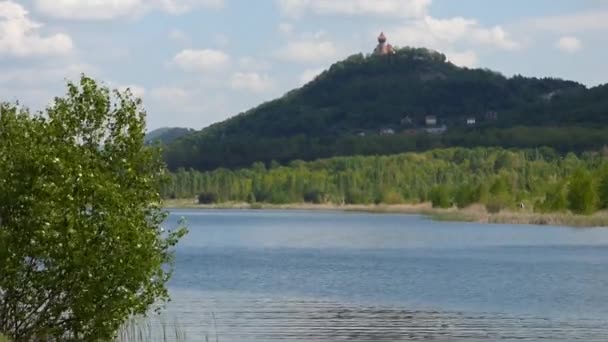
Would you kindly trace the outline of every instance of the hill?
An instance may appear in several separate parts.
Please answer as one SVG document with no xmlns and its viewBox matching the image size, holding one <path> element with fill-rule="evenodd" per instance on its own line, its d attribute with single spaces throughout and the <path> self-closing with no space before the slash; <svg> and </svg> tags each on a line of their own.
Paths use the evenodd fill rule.
<svg viewBox="0 0 608 342">
<path fill-rule="evenodd" d="M 404 48 L 389 56 L 373 56 L 355 55 L 333 65 L 313 81 L 273 101 L 268 102 L 232 118 L 176 140 L 165 151 L 166 160 L 171 170 L 181 167 L 207 170 L 222 167 L 232 168 L 249 166 L 256 161 L 269 162 L 273 160 L 283 163 L 296 159 L 311 160 L 324 157 L 366 154 L 387 154 L 449 146 L 488 146 L 521 147 L 549 146 L 561 151 L 581 150 L 600 147 L 608 142 L 608 86 L 589 88 L 575 82 L 551 78 L 538 79 L 519 76 L 508 78 L 492 70 L 460 68 L 449 62 L 443 54 L 425 49 Z"/>
<path fill-rule="evenodd" d="M 159 143 L 162 145 L 166 145 L 171 143 L 177 139 L 181 137 L 194 132 L 194 130 L 189 128 L 171 127 L 163 127 L 151 131 L 146 134 L 145 138 L 145 142 L 149 144 Z"/>
</svg>

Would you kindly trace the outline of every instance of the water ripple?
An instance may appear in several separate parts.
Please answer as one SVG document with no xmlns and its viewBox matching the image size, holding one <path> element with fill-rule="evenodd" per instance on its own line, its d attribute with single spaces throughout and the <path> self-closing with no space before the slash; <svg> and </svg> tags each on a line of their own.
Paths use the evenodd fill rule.
<svg viewBox="0 0 608 342">
<path fill-rule="evenodd" d="M 410 311 L 401 309 L 350 305 L 327 301 L 274 298 L 210 296 L 185 296 L 177 299 L 169 308 L 169 314 L 177 321 L 190 341 L 219 341 L 225 342 L 252 341 L 478 341 L 608 341 L 608 326 L 606 321 L 589 319 L 570 321 L 559 321 L 536 317 L 517 317 L 499 314 L 472 314 L 453 312 L 427 311 Z"/>
</svg>

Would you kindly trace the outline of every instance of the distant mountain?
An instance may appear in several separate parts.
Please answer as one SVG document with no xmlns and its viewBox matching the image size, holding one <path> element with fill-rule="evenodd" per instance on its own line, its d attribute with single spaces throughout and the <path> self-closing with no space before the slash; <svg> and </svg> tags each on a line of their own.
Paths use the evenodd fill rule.
<svg viewBox="0 0 608 342">
<path fill-rule="evenodd" d="M 163 145 L 166 145 L 171 143 L 177 139 L 189 134 L 195 132 L 195 130 L 188 128 L 182 128 L 174 127 L 176 128 L 167 127 L 163 127 L 154 130 L 147 133 L 145 137 L 145 143 L 151 144 L 159 142 Z"/>
<path fill-rule="evenodd" d="M 444 54 L 426 49 L 404 48 L 392 55 L 382 56 L 355 55 L 333 65 L 310 83 L 283 96 L 222 122 L 176 140 L 167 147 L 165 157 L 170 168 L 214 169 L 220 167 L 234 168 L 248 166 L 256 161 L 269 162 L 273 160 L 283 163 L 298 159 L 308 160 L 339 155 L 386 154 L 448 146 L 477 146 L 530 147 L 546 145 L 562 151 L 596 148 L 608 143 L 608 135 L 604 130 L 608 125 L 608 85 L 589 89 L 583 85 L 572 81 L 550 78 L 541 79 L 518 76 L 509 78 L 491 70 L 462 68 L 448 62 Z"/>
</svg>

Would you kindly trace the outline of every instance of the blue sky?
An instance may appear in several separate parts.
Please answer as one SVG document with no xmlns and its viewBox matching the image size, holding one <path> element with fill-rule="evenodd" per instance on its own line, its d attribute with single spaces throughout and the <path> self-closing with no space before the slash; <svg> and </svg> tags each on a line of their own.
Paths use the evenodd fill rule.
<svg viewBox="0 0 608 342">
<path fill-rule="evenodd" d="M 358 52 L 372 52 L 378 32 L 384 31 L 391 43 L 397 46 L 427 47 L 444 52 L 453 63 L 464 66 L 491 68 L 506 75 L 547 76 L 567 78 L 592 86 L 608 82 L 608 50 L 606 42 L 608 31 L 608 0 L 521 0 L 499 1 L 475 0 L 90 0 L 0 0 L 0 100 L 19 102 L 33 109 L 42 109 L 56 95 L 63 94 L 65 79 L 74 79 L 82 72 L 104 81 L 107 85 L 117 88 L 129 87 L 144 99 L 150 129 L 166 126 L 185 126 L 199 129 L 279 96 L 311 79 L 334 62 Z"/>
</svg>

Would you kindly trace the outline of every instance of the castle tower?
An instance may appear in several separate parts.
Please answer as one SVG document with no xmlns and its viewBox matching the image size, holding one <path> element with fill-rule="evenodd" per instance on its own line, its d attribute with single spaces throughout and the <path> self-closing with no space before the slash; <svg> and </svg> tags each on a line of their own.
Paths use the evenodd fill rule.
<svg viewBox="0 0 608 342">
<path fill-rule="evenodd" d="M 384 33 L 382 31 L 378 38 L 378 44 L 374 50 L 374 54 L 377 55 L 387 55 L 394 54 L 395 52 L 393 47 L 391 44 L 387 44 L 387 39 Z"/>
</svg>

